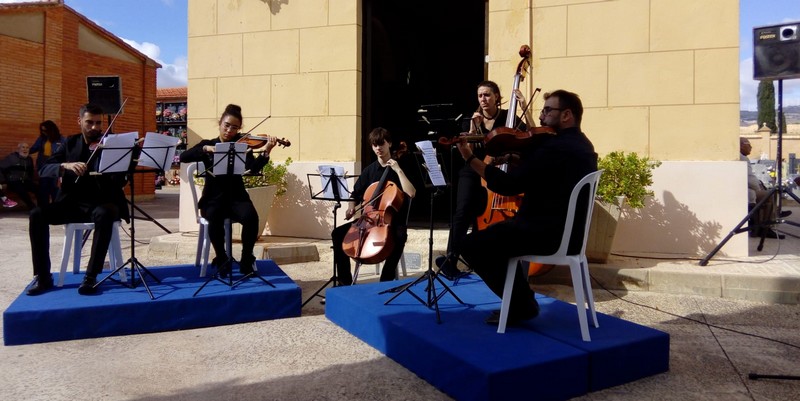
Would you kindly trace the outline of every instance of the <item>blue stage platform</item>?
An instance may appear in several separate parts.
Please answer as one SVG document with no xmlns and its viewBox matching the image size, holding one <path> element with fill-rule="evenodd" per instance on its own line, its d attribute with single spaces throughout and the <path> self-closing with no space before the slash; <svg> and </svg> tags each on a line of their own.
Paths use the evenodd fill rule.
<svg viewBox="0 0 800 401">
<path fill-rule="evenodd" d="M 155 298 L 151 300 L 141 282 L 133 289 L 108 280 L 101 285 L 97 294 L 83 297 L 76 292 L 84 274 L 67 273 L 64 286 L 34 297 L 21 294 L 3 313 L 5 345 L 15 345 L 187 329 L 301 316 L 301 290 L 272 260 L 258 260 L 256 265 L 259 274 L 276 287 L 269 286 L 257 278 L 250 278 L 232 288 L 216 280 L 211 281 L 196 297 L 192 296 L 207 279 L 198 276 L 199 269 L 191 265 L 156 267 L 147 268 L 162 282 L 158 283 L 147 276 L 147 282 Z M 237 273 L 233 279 L 241 277 Z M 56 283 L 59 278 L 54 274 Z"/>
<path fill-rule="evenodd" d="M 600 328 L 590 328 L 591 342 L 582 342 L 575 305 L 537 295 L 541 310 L 538 317 L 518 327 L 509 327 L 505 334 L 496 334 L 496 326 L 485 325 L 484 321 L 492 309 L 499 309 L 500 301 L 476 276 L 472 275 L 451 288 L 466 305 L 461 305 L 449 293 L 440 300 L 441 324 L 437 323 L 435 311 L 426 307 L 408 293 L 403 293 L 388 305 L 383 304 L 395 294 L 378 294 L 383 290 L 396 287 L 400 281 L 331 288 L 326 293 L 326 316 L 332 321 L 405 367 L 447 394 L 459 400 L 567 399 L 667 371 L 669 364 L 669 337 L 667 333 L 598 313 Z M 423 300 L 427 299 L 425 281 L 411 288 Z"/>
</svg>

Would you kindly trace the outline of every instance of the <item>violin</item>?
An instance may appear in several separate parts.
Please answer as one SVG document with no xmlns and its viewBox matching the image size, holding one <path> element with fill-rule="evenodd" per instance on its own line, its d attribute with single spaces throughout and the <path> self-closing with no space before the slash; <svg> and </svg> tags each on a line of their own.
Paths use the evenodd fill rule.
<svg viewBox="0 0 800 401">
<path fill-rule="evenodd" d="M 351 226 L 344 238 L 342 248 L 345 254 L 360 263 L 375 264 L 383 261 L 392 253 L 394 246 L 394 230 L 392 226 L 394 215 L 399 212 L 405 200 L 405 194 L 395 183 L 387 180 L 388 173 L 391 168 L 387 166 L 379 181 L 370 184 L 364 195 L 364 201 L 361 206 L 362 214 Z M 406 144 L 401 141 L 399 150 L 393 154 L 393 158 L 399 158 L 406 150 Z"/>
<path fill-rule="evenodd" d="M 235 143 L 246 143 L 250 149 L 257 149 L 265 146 L 272 137 L 264 136 L 254 135 L 250 133 L 272 116 L 270 115 L 262 120 L 252 128 L 246 133 L 242 135 Z M 291 142 L 283 138 L 279 138 L 281 139 L 277 139 L 277 143 L 283 147 L 287 147 L 291 146 Z"/>
<path fill-rule="evenodd" d="M 253 135 L 248 133 L 239 138 L 236 142 L 239 143 L 246 143 L 250 149 L 257 149 L 265 146 L 272 137 L 266 136 Z M 279 138 L 281 139 L 276 139 L 277 144 L 285 148 L 291 146 L 291 142 L 283 138 Z"/>
</svg>

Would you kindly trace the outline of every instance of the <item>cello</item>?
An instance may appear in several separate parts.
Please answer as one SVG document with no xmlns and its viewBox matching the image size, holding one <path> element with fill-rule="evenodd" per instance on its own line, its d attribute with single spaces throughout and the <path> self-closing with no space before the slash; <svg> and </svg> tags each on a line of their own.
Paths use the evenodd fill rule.
<svg viewBox="0 0 800 401">
<path fill-rule="evenodd" d="M 395 183 L 387 180 L 388 174 L 391 167 L 387 166 L 378 182 L 373 183 L 366 189 L 361 206 L 362 214 L 351 226 L 344 238 L 342 248 L 345 254 L 360 264 L 373 264 L 382 262 L 390 255 L 394 248 L 394 228 L 392 224 L 393 219 L 400 210 L 405 200 L 405 194 Z M 406 146 L 402 141 L 399 150 L 392 155 L 395 160 L 404 154 Z"/>
</svg>

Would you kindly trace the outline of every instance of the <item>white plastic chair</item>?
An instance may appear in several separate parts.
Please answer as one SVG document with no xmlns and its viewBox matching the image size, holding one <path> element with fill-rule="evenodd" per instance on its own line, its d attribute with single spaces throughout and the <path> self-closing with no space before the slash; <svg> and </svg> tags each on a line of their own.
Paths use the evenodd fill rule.
<svg viewBox="0 0 800 401">
<path fill-rule="evenodd" d="M 586 313 L 586 305 L 587 303 L 594 327 L 599 327 L 596 315 L 588 267 L 588 263 L 585 253 L 588 234 L 597 186 L 603 169 L 587 175 L 576 184 L 571 193 L 563 235 L 559 249 L 553 255 L 526 255 L 510 258 L 508 263 L 506 280 L 502 299 L 500 320 L 497 333 L 504 333 L 506 328 L 511 297 L 516 270 L 522 261 L 546 264 L 569 265 L 574 290 L 579 322 L 583 341 L 590 341 L 590 337 Z M 583 243 L 579 254 L 567 255 L 575 217 L 575 211 L 578 206 L 585 207 L 587 211 L 583 234 Z M 582 189 L 588 185 L 590 190 L 585 205 L 578 205 L 578 197 Z"/>
<path fill-rule="evenodd" d="M 198 204 L 198 196 L 195 181 L 194 181 L 197 168 L 197 163 L 192 163 L 188 166 L 186 175 L 191 191 L 196 220 L 199 225 L 198 239 L 195 266 L 201 266 L 200 277 L 205 277 L 207 271 L 208 261 L 211 244 L 208 232 L 208 220 L 201 216 Z M 230 219 L 224 219 L 225 228 L 226 244 L 230 243 L 229 238 L 231 236 Z"/>
<path fill-rule="evenodd" d="M 207 269 L 210 246 L 211 245 L 208 233 L 208 222 L 205 218 L 201 216 L 198 204 L 198 196 L 195 181 L 194 181 L 197 168 L 197 163 L 192 163 L 188 166 L 186 175 L 191 191 L 192 199 L 197 223 L 199 224 L 199 230 L 195 266 L 200 266 L 201 268 L 200 277 L 204 277 L 206 273 Z M 202 258 L 202 265 L 201 262 L 201 256 Z"/>
<path fill-rule="evenodd" d="M 67 267 L 69 263 L 71 252 L 73 257 L 73 273 L 78 274 L 80 270 L 81 249 L 83 244 L 83 232 L 94 229 L 94 223 L 69 223 L 65 225 L 65 239 L 63 244 L 60 271 L 58 282 L 58 287 L 62 287 L 64 283 Z M 112 271 L 123 263 L 119 233 L 119 221 L 115 221 L 113 225 L 111 238 L 108 249 L 109 267 Z M 126 281 L 126 275 L 124 269 L 119 269 L 120 281 Z"/>
</svg>

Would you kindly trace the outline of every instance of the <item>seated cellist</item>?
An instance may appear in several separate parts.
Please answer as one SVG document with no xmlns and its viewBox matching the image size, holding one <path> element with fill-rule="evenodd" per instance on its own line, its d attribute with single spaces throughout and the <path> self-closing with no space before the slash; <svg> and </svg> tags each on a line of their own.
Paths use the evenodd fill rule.
<svg viewBox="0 0 800 401">
<path fill-rule="evenodd" d="M 390 132 L 384 128 L 378 127 L 370 132 L 368 139 L 378 159 L 363 170 L 353 186 L 352 196 L 355 202 L 351 204 L 344 217 L 348 220 L 352 218 L 365 200 L 365 192 L 371 184 L 379 182 L 386 171 L 386 182 L 391 182 L 398 186 L 408 198 L 413 198 L 415 194 L 415 189 L 396 160 L 392 159 L 391 147 L 393 142 Z M 380 281 L 390 281 L 396 278 L 397 265 L 402 255 L 407 237 L 406 217 L 408 213 L 409 202 L 405 201 L 393 218 L 392 230 L 394 246 L 386 259 L 381 272 Z M 352 226 L 352 221 L 335 228 L 331 233 L 338 280 L 340 285 L 351 285 L 353 282 L 350 259 L 344 251 L 342 246 L 346 235 Z"/>
</svg>

